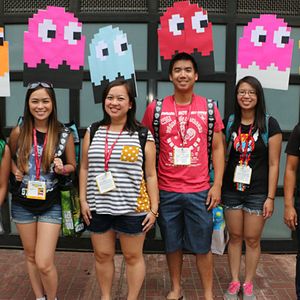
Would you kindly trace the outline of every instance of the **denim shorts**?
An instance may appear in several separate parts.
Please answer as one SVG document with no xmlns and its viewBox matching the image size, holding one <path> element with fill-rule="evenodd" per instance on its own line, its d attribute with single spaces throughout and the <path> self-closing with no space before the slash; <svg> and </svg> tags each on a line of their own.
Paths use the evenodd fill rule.
<svg viewBox="0 0 300 300">
<path fill-rule="evenodd" d="M 59 204 L 55 204 L 49 209 L 46 212 L 40 213 L 31 212 L 24 207 L 20 204 L 13 201 L 12 202 L 11 209 L 12 219 L 15 223 L 22 224 L 27 224 L 31 223 L 40 222 L 55 224 L 61 224 L 62 222 L 62 212 L 61 207 Z"/>
<path fill-rule="evenodd" d="M 238 192 L 226 192 L 222 194 L 222 203 L 224 208 L 227 209 L 233 209 L 237 210 L 240 209 L 245 211 L 249 213 L 252 213 L 258 215 L 262 215 L 264 202 L 266 201 L 267 195 L 263 194 L 248 194 L 244 192 L 236 191 Z"/>
<path fill-rule="evenodd" d="M 143 233 L 143 228 L 142 223 L 145 218 L 145 215 L 140 215 L 134 216 L 130 215 L 117 215 L 117 216 L 106 214 L 98 214 L 94 211 L 91 211 L 92 219 L 90 220 L 90 224 L 85 228 L 89 231 L 95 233 L 104 233 L 109 230 L 113 230 L 117 232 L 132 235 L 137 235 Z"/>
<path fill-rule="evenodd" d="M 158 221 L 165 246 L 165 251 L 168 253 L 174 252 L 180 250 L 186 250 L 196 254 L 205 254 L 209 252 L 211 248 L 211 244 L 213 225 L 212 211 L 207 211 L 206 200 L 208 191 L 206 191 L 195 193 L 178 193 L 174 192 L 160 191 L 160 197 L 159 216 Z"/>
</svg>

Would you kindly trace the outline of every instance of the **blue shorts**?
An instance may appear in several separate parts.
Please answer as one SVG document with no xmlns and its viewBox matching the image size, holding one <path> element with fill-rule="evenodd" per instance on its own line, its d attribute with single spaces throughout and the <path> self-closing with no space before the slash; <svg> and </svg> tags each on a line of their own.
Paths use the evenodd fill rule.
<svg viewBox="0 0 300 300">
<path fill-rule="evenodd" d="M 91 211 L 92 217 L 90 221 L 90 225 L 87 226 L 86 229 L 94 233 L 104 233 L 110 230 L 113 230 L 120 233 L 135 235 L 143 233 L 143 228 L 142 223 L 145 218 L 145 215 L 140 215 L 134 216 L 130 215 L 117 215 L 117 216 L 106 214 L 98 214 L 94 211 Z"/>
<path fill-rule="evenodd" d="M 195 193 L 178 193 L 174 192 L 160 191 L 160 197 L 159 216 L 158 221 L 165 246 L 165 251 L 168 253 L 174 252 L 180 250 L 186 250 L 196 254 L 205 254 L 209 252 L 211 248 L 211 243 L 213 227 L 213 220 L 212 211 L 207 211 L 206 200 L 208 191 L 206 191 Z"/>
<path fill-rule="evenodd" d="M 62 213 L 61 206 L 58 204 L 54 204 L 50 209 L 45 212 L 41 213 L 37 213 L 31 212 L 24 207 L 20 204 L 13 201 L 12 202 L 11 209 L 12 219 L 15 223 L 24 224 L 28 224 L 37 222 L 41 222 L 55 224 L 61 224 L 62 222 Z"/>
<path fill-rule="evenodd" d="M 224 192 L 221 197 L 223 206 L 226 209 L 232 209 L 239 210 L 237 209 L 243 210 L 249 213 L 258 215 L 262 215 L 263 211 L 263 206 L 266 200 L 267 196 L 268 195 L 262 194 L 248 194 L 244 192 L 236 191 L 238 192 Z"/>
</svg>

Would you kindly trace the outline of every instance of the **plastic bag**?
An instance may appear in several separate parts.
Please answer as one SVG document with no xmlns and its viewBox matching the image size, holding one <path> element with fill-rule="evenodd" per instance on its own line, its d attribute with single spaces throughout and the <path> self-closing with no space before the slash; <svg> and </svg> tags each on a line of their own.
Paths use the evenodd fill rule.
<svg viewBox="0 0 300 300">
<path fill-rule="evenodd" d="M 229 237 L 226 230 L 224 215 L 223 211 L 223 207 L 220 205 L 213 209 L 213 229 L 212 240 L 211 249 L 212 253 L 216 254 L 221 255 L 224 253 L 226 246 Z"/>
</svg>

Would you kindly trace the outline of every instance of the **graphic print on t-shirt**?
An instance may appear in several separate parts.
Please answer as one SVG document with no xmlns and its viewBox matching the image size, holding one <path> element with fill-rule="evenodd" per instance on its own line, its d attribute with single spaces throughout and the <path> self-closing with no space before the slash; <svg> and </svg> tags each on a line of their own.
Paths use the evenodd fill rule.
<svg viewBox="0 0 300 300">
<path fill-rule="evenodd" d="M 161 124 L 166 128 L 166 145 L 168 148 L 168 156 L 167 165 L 174 165 L 174 147 L 188 147 L 191 151 L 191 165 L 200 165 L 199 158 L 199 154 L 202 148 L 206 149 L 206 140 L 201 139 L 203 132 L 203 124 L 201 124 L 201 120 L 205 124 L 207 117 L 207 111 L 191 111 L 189 121 L 188 118 L 188 110 L 182 110 L 178 112 L 178 118 L 177 120 L 174 112 L 162 112 L 161 120 Z M 203 136 L 206 137 L 206 134 Z"/>
</svg>

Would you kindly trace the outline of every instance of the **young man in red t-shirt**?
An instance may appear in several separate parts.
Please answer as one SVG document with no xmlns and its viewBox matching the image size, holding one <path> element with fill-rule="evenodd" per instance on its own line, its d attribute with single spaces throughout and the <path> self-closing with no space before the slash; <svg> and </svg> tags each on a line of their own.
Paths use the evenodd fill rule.
<svg viewBox="0 0 300 300">
<path fill-rule="evenodd" d="M 164 243 L 171 280 L 172 288 L 166 299 L 182 299 L 181 274 L 183 255 L 183 250 L 190 251 L 196 255 L 197 268 L 202 281 L 205 299 L 209 300 L 213 299 L 212 287 L 213 283 L 213 261 L 210 249 L 213 225 L 212 208 L 216 207 L 220 201 L 222 179 L 224 168 L 224 150 L 222 138 L 223 123 L 217 108 L 214 104 L 214 128 L 212 146 L 212 155 L 214 171 L 214 184 L 210 187 L 209 179 L 208 146 L 207 140 L 208 132 L 208 121 L 207 100 L 203 97 L 194 94 L 193 89 L 198 77 L 197 66 L 192 56 L 186 53 L 179 53 L 170 61 L 169 77 L 174 86 L 174 95 L 164 97 L 159 123 L 159 140 L 160 148 L 158 162 L 158 174 L 160 194 L 160 207 L 158 220 Z M 147 108 L 142 123 L 148 127 L 153 133 L 153 118 L 156 102 L 154 100 Z"/>
</svg>

